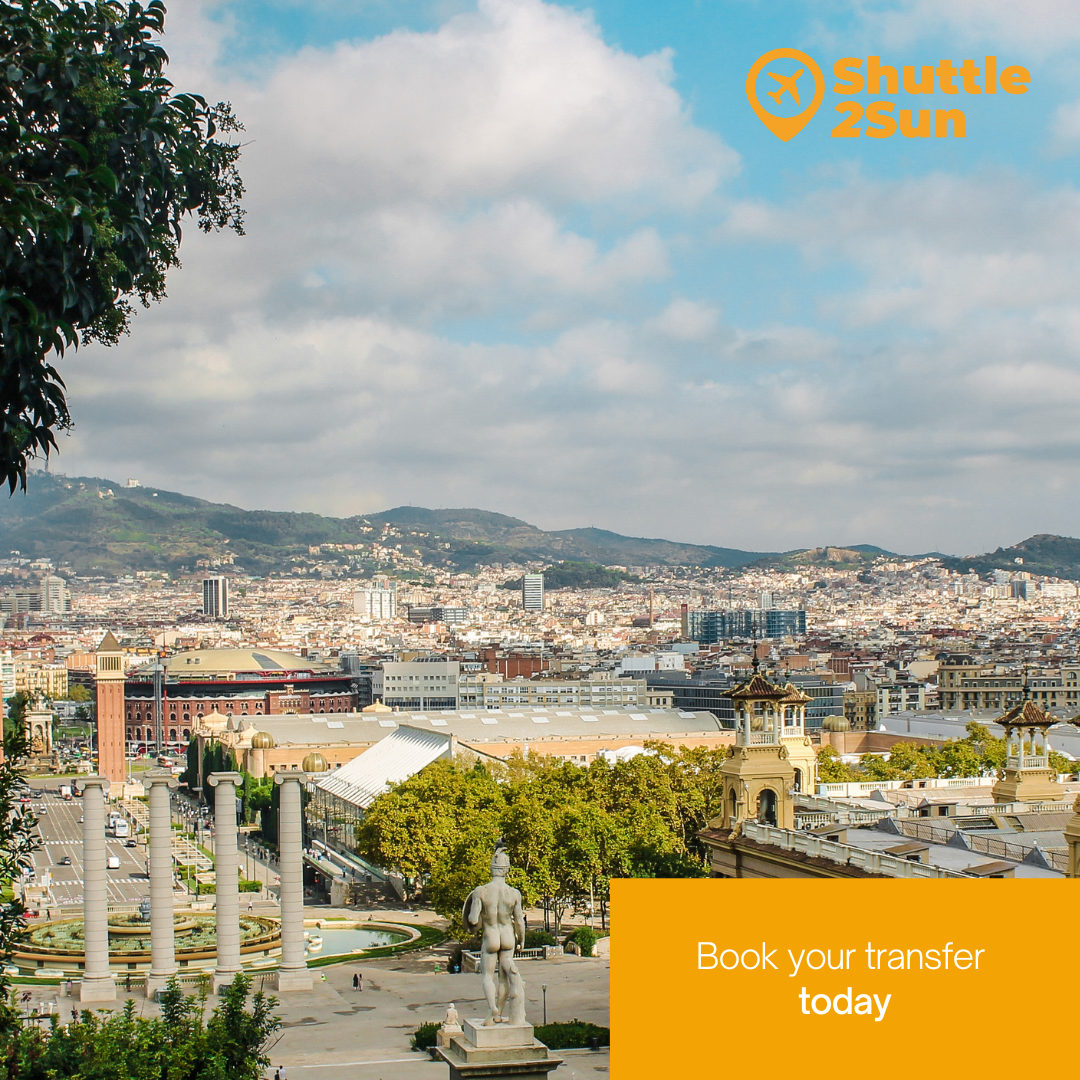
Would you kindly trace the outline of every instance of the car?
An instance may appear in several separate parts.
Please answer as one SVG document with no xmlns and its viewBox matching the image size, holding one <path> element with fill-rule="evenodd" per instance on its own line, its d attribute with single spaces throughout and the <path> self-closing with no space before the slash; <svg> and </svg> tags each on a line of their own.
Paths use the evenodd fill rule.
<svg viewBox="0 0 1080 1080">
<path fill-rule="evenodd" d="M 84 817 L 82 816 L 80 816 L 79 820 L 79 824 L 83 824 L 84 822 Z"/>
<path fill-rule="evenodd" d="M 72 859 L 70 855 L 63 855 L 58 861 L 58 865 L 67 866 L 72 865 Z"/>
<path fill-rule="evenodd" d="M 138 844 L 137 840 L 133 838 L 129 838 L 125 843 L 125 847 L 130 848 L 137 848 Z"/>
<path fill-rule="evenodd" d="M 48 813 L 47 807 L 42 806 L 36 811 L 40 815 L 47 815 Z"/>
<path fill-rule="evenodd" d="M 108 856 L 106 865 L 107 869 L 119 869 L 121 864 L 119 856 Z"/>
</svg>

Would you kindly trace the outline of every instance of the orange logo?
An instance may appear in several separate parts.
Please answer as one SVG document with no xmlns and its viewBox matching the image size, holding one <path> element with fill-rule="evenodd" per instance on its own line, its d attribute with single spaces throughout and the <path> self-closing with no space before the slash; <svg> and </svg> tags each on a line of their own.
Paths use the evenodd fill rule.
<svg viewBox="0 0 1080 1080">
<path fill-rule="evenodd" d="M 747 78 L 746 90 L 748 99 L 755 112 L 769 130 L 783 141 L 788 141 L 800 132 L 815 114 L 822 102 L 825 89 L 824 78 L 821 68 L 809 55 L 798 49 L 774 49 L 760 57 L 751 68 Z M 808 76 L 813 80 L 812 97 L 797 114 L 790 116 L 777 115 L 764 107 L 759 97 L 757 82 L 762 72 L 769 64 L 782 59 L 795 60 L 800 66 L 791 74 L 768 71 L 767 75 L 778 84 L 775 90 L 766 91 L 766 96 L 775 102 L 777 108 L 803 105 L 811 93 Z"/>
</svg>

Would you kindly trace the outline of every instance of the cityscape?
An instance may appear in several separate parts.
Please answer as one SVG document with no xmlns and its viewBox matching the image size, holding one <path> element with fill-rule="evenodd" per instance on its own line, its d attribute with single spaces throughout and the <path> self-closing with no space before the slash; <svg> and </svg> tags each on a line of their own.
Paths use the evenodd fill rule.
<svg viewBox="0 0 1080 1080">
<path fill-rule="evenodd" d="M 0 1080 L 599 1080 L 869 1068 L 889 1080 L 927 1059 L 950 1074 L 1024 1077 L 1046 1067 L 1031 1037 L 1001 1041 L 986 1063 L 960 1038 L 1009 987 L 1035 994 L 1029 1025 L 1060 1040 L 1070 1029 L 1070 933 L 1042 927 L 1080 876 L 1080 467 L 1077 453 L 1080 103 L 1071 82 L 1080 25 L 1069 3 L 690 0 L 459 0 L 387 4 L 261 0 L 0 0 L 0 480 Z"/>
</svg>

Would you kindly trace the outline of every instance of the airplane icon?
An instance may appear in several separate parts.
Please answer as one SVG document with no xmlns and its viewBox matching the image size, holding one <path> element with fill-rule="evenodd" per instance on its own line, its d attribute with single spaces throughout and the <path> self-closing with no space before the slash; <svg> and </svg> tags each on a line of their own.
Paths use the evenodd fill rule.
<svg viewBox="0 0 1080 1080">
<path fill-rule="evenodd" d="M 789 93 L 796 104 L 801 104 L 796 84 L 799 77 L 804 73 L 804 69 L 801 68 L 791 76 L 784 76 L 769 72 L 769 76 L 781 84 L 779 89 L 774 92 L 768 92 L 767 96 L 772 97 L 779 106 L 780 100 L 785 92 Z"/>
</svg>

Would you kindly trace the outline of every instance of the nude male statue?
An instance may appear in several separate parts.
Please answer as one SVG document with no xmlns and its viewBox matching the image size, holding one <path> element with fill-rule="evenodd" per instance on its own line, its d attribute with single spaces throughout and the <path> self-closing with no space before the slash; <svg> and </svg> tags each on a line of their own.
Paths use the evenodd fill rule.
<svg viewBox="0 0 1080 1080">
<path fill-rule="evenodd" d="M 510 867 L 510 861 L 500 838 L 491 863 L 492 880 L 471 892 L 464 905 L 463 920 L 469 931 L 481 929 L 481 969 L 484 993 L 490 1011 L 483 1026 L 492 1026 L 498 1023 L 526 1024 L 523 981 L 514 961 L 515 947 L 524 945 L 525 925 L 520 892 L 506 883 L 505 877 Z M 496 968 L 498 972 L 498 984 L 496 988 Z"/>
</svg>

